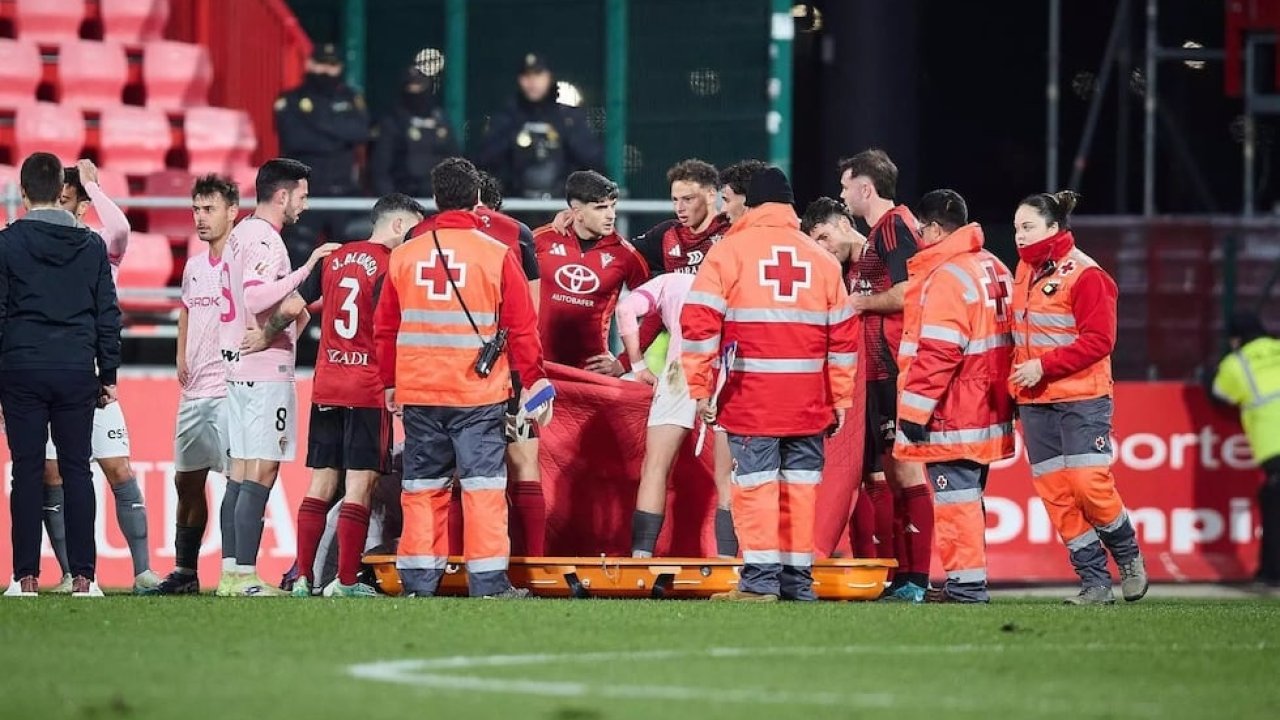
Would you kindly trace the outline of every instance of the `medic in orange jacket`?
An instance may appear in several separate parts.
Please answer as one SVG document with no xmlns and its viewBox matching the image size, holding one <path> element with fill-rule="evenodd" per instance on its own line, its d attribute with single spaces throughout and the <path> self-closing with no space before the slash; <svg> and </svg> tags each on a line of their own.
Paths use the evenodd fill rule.
<svg viewBox="0 0 1280 720">
<path fill-rule="evenodd" d="M 923 197 L 917 214 L 923 224 L 921 249 L 908 263 L 909 276 L 904 303 L 904 331 L 899 356 L 899 431 L 893 455 L 902 460 L 923 461 L 935 494 L 935 537 L 947 581 L 943 589 L 926 594 L 926 601 L 986 602 L 985 520 L 981 501 L 990 463 L 1014 455 L 1013 404 L 1003 388 L 1012 364 L 1012 275 L 1005 265 L 985 249 L 981 226 L 967 223 L 965 200 L 952 190 L 937 190 Z"/>
<path fill-rule="evenodd" d="M 779 168 L 759 171 L 748 189 L 747 205 L 751 208 L 709 252 L 699 270 L 682 312 L 683 363 L 692 398 L 698 400 L 704 421 L 717 421 L 726 429 L 735 465 L 732 493 L 732 514 L 745 564 L 737 588 L 712 599 L 755 601 L 814 599 L 811 575 L 816 489 L 822 474 L 825 432 L 841 423 L 852 402 L 858 328 L 836 260 L 799 230 L 799 219 L 792 208 L 790 186 Z M 728 343 L 737 343 L 737 355 L 725 386 L 714 406 L 710 402 L 714 385 L 713 362 Z"/>
<path fill-rule="evenodd" d="M 472 596 L 500 595 L 513 592 L 506 572 L 510 553 L 506 496 L 505 433 L 506 404 L 512 390 L 508 356 L 527 385 L 526 395 L 531 397 L 547 385 L 532 298 L 516 251 L 479 231 L 479 219 L 466 208 L 447 209 L 434 218 L 434 227 L 393 250 L 374 320 L 379 366 L 390 409 L 402 408 L 406 439 L 404 459 L 404 531 L 398 548 L 397 565 L 407 593 L 424 597 L 435 593 L 447 562 L 449 505 L 454 472 L 462 488 L 465 533 L 464 550 Z M 475 367 L 483 344 L 492 340 L 501 328 L 509 333 L 506 350 L 494 358 L 491 372 L 482 376 Z M 463 160 L 446 169 L 471 180 L 475 169 Z"/>
<path fill-rule="evenodd" d="M 1015 364 L 1008 388 L 1017 402 L 1034 485 L 1069 554 L 1082 585 L 1079 593 L 1066 601 L 1074 605 L 1114 603 L 1107 551 L 1119 566 L 1125 600 L 1136 601 L 1145 595 L 1148 585 L 1144 560 L 1110 468 L 1112 457 L 1111 435 L 1112 397 L 1111 353 L 1115 345 L 1118 290 L 1114 281 L 1094 260 L 1077 248 L 1067 222 L 1079 196 L 1070 191 L 1033 195 L 1023 200 L 1015 213 L 1015 239 L 1021 261 L 1017 267 L 1013 303 L 1014 316 Z"/>
</svg>

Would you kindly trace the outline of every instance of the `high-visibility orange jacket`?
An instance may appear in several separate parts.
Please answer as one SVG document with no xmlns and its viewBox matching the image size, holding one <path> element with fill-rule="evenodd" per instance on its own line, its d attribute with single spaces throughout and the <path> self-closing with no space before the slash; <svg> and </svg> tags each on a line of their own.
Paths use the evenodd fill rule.
<svg viewBox="0 0 1280 720">
<path fill-rule="evenodd" d="M 1068 402 L 1110 396 L 1112 392 L 1111 354 L 1116 340 L 1117 289 L 1115 282 L 1095 261 L 1076 247 L 1071 232 L 1066 231 L 1022 250 L 1023 259 L 1017 267 L 1013 303 L 1014 317 L 1015 365 L 1039 357 L 1044 371 L 1044 380 L 1033 388 L 1022 388 L 1010 384 L 1010 390 L 1019 404 Z"/>
<path fill-rule="evenodd" d="M 439 250 L 430 231 L 415 237 L 393 251 L 375 317 L 375 338 L 383 386 L 395 389 L 399 404 L 438 407 L 475 407 L 505 402 L 511 394 L 509 358 L 527 385 L 545 377 L 542 353 L 530 291 L 515 250 L 478 230 L 478 218 L 467 211 L 447 211 L 435 217 Z M 483 342 L 469 322 L 456 293 L 460 293 L 484 341 L 492 339 L 500 328 L 508 329 L 507 349 L 498 357 L 491 373 L 482 379 L 474 369 Z"/>
<path fill-rule="evenodd" d="M 708 253 L 699 269 L 681 316 L 683 343 L 682 363 L 693 399 L 710 398 L 715 384 L 714 364 L 723 345 L 737 341 L 737 357 L 718 402 L 719 424 L 734 435 L 784 437 L 817 434 L 833 424 L 832 408 L 851 408 L 860 327 L 849 302 L 838 262 L 799 230 L 799 220 L 789 204 L 766 203 L 748 211 Z"/>
<path fill-rule="evenodd" d="M 983 248 L 984 238 L 980 225 L 970 223 L 920 251 L 908 263 L 909 277 L 904 299 L 904 334 L 898 357 L 899 419 L 926 426 L 926 440 L 913 444 L 899 431 L 894 453 L 898 459 L 934 462 L 963 459 L 986 464 L 1014 455 L 1013 416 L 1014 405 L 1005 388 L 1012 364 L 1012 275 L 1005 265 Z"/>
</svg>

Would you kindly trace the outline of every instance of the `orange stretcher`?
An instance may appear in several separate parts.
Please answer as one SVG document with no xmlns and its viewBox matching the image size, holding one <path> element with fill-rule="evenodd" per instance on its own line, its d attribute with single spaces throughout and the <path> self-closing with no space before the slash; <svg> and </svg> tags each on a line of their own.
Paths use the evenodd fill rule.
<svg viewBox="0 0 1280 720">
<path fill-rule="evenodd" d="M 696 599 L 732 589 L 736 585 L 742 564 L 740 560 L 700 558 L 536 557 L 512 557 L 507 571 L 513 586 L 527 588 L 536 596 L 558 598 L 620 598 L 643 599 L 667 598 Z M 813 568 L 814 589 L 819 599 L 839 601 L 874 600 L 880 596 L 890 569 L 896 566 L 896 561 L 885 559 L 829 559 L 816 562 Z M 380 590 L 389 595 L 400 595 L 403 589 L 393 555 L 365 555 L 364 563 L 372 567 Z M 451 557 L 438 591 L 441 596 L 465 596 L 467 592 L 466 570 L 462 557 Z"/>
</svg>

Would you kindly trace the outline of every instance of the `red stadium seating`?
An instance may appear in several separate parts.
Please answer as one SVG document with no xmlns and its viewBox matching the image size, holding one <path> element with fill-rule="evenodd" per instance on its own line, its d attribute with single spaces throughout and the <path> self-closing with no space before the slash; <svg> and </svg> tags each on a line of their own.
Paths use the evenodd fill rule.
<svg viewBox="0 0 1280 720">
<path fill-rule="evenodd" d="M 86 14 L 86 0 L 16 0 L 15 11 L 15 24 L 18 36 L 25 40 L 60 42 L 72 38 L 79 38 L 79 31 Z"/>
<path fill-rule="evenodd" d="M 207 49 L 195 44 L 159 41 L 148 43 L 144 49 L 142 74 L 146 92 L 147 106 L 168 109 L 180 109 L 208 105 L 208 92 L 213 79 L 213 70 Z"/>
<path fill-rule="evenodd" d="M 160 39 L 163 35 L 170 12 L 170 0 L 98 0 L 105 38 L 126 43 L 137 43 Z"/>
<path fill-rule="evenodd" d="M 128 74 L 128 65 L 124 49 L 121 45 L 111 42 L 69 40 L 61 44 L 57 62 L 61 103 L 78 107 L 102 107 L 120 105 Z"/>
<path fill-rule="evenodd" d="M 252 208 L 256 200 L 256 184 L 257 168 L 252 166 L 243 166 L 232 169 L 229 174 L 236 182 L 241 194 L 241 208 Z"/>
<path fill-rule="evenodd" d="M 11 185 L 14 193 L 19 193 L 18 185 L 19 181 L 19 169 L 9 165 L 0 165 L 0 223 L 6 224 L 22 214 L 21 201 L 17 203 L 18 210 L 12 218 L 8 217 L 8 211 L 6 201 Z"/>
<path fill-rule="evenodd" d="M 114 200 L 121 198 L 126 198 L 130 196 L 130 191 L 128 179 L 124 174 L 106 169 L 99 169 L 99 184 L 104 193 L 110 198 Z M 84 219 L 85 224 L 94 228 L 101 228 L 101 223 L 95 205 L 91 204 Z"/>
<path fill-rule="evenodd" d="M 176 209 L 156 208 L 147 210 L 147 232 L 166 235 L 171 238 L 184 238 L 193 231 L 193 219 L 191 211 L 186 208 Z M 166 170 L 148 175 L 145 180 L 143 194 L 147 196 L 162 197 L 189 197 L 193 180 L 189 172 L 178 170 Z"/>
<path fill-rule="evenodd" d="M 163 111 L 145 108 L 120 106 L 102 109 L 100 123 L 100 146 L 99 153 L 102 166 L 130 175 L 146 175 L 165 169 L 165 156 L 170 147 L 170 133 L 169 122 Z"/>
<path fill-rule="evenodd" d="M 128 298 L 128 290 L 132 288 L 143 289 L 155 289 L 165 287 L 172 273 L 174 261 L 168 238 L 162 235 L 150 233 L 131 233 L 128 248 L 121 266 L 117 284 L 122 292 L 121 306 L 124 310 L 154 309 L 158 306 L 172 305 L 169 301 L 156 298 Z"/>
<path fill-rule="evenodd" d="M 25 40 L 0 39 L 0 105 L 9 106 L 31 102 L 36 96 L 36 89 L 41 79 L 42 67 L 40 52 L 36 44 Z"/>
<path fill-rule="evenodd" d="M 184 129 L 189 161 L 188 169 L 193 175 L 213 172 L 224 173 L 250 165 L 250 156 L 257 146 L 257 142 L 253 126 L 248 114 L 244 111 L 221 108 L 204 107 L 187 110 Z"/>
<path fill-rule="evenodd" d="M 83 115 L 78 109 L 51 103 L 33 102 L 15 108 L 13 157 L 16 164 L 32 153 L 41 151 L 55 154 L 66 164 L 71 164 L 81 156 L 85 138 L 85 128 Z"/>
</svg>

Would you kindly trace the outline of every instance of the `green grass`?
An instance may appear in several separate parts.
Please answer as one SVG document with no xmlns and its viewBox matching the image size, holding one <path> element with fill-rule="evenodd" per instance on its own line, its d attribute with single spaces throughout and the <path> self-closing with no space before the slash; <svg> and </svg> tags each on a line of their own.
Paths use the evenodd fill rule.
<svg viewBox="0 0 1280 720">
<path fill-rule="evenodd" d="M 1050 602 L 1002 600 L 988 607 L 835 604 L 748 606 L 689 602 L 250 599 L 110 597 L 100 600 L 47 597 L 0 600 L 0 718 L 229 718 L 254 717 L 643 719 L 854 718 L 892 713 L 907 718 L 944 713 L 947 718 L 1274 718 L 1280 705 L 1280 601 L 1152 601 L 1108 608 L 1066 608 Z M 551 656 L 527 660 L 458 661 L 453 668 L 419 670 L 414 685 L 354 678 L 348 666 L 374 661 L 529 654 Z M 748 648 L 739 654 L 712 648 Z"/>
</svg>

